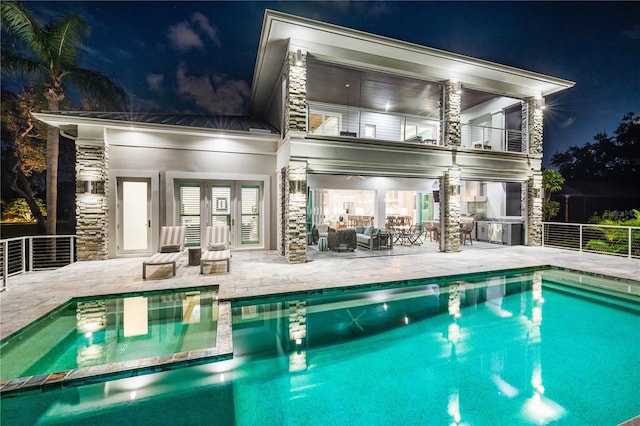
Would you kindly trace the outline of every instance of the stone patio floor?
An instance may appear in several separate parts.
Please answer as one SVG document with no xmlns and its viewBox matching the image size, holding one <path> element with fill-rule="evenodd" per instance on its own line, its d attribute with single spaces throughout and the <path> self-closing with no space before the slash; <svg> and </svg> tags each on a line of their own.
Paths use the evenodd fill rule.
<svg viewBox="0 0 640 426">
<path fill-rule="evenodd" d="M 177 275 L 172 277 L 170 266 L 149 267 L 147 280 L 142 279 L 142 258 L 123 258 L 104 261 L 82 261 L 53 271 L 30 272 L 8 278 L 6 291 L 0 293 L 0 339 L 10 335 L 74 297 L 218 285 L 220 301 L 246 297 L 410 279 L 547 265 L 572 269 L 634 281 L 631 285 L 640 285 L 640 260 L 541 247 L 507 246 L 476 242 L 472 245 L 463 245 L 458 253 L 439 253 L 436 243 L 428 242 L 418 247 L 396 247 L 389 251 L 371 252 L 359 249 L 352 253 L 319 252 L 316 246 L 309 246 L 307 264 L 287 264 L 283 256 L 274 251 L 234 251 L 229 274 L 225 272 L 223 263 L 213 266 L 217 269 L 201 276 L 198 266 L 187 266 L 188 256 L 183 256 L 177 269 Z"/>
</svg>

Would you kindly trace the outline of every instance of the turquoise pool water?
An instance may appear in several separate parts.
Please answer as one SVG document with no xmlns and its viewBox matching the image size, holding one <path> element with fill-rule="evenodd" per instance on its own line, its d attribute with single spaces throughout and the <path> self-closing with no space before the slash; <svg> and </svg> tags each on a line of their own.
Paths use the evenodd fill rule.
<svg viewBox="0 0 640 426">
<path fill-rule="evenodd" d="M 110 297 L 75 300 L 67 304 L 13 337 L 5 339 L 1 346 L 0 379 L 4 380 L 128 361 L 189 351 L 215 346 L 218 314 L 217 288 L 212 288 L 145 293 L 120 297 Z"/>
<path fill-rule="evenodd" d="M 234 359 L 184 369 L 45 392 L 32 392 L 2 399 L 2 420 L 15 424 L 91 424 L 352 425 L 452 425 L 618 424 L 640 414 L 640 306 L 636 296 L 612 296 L 586 286 L 565 288 L 568 274 L 551 271 L 517 271 L 500 274 L 398 283 L 386 289 L 361 292 L 331 291 L 312 296 L 292 296 L 240 302 L 233 305 Z"/>
</svg>

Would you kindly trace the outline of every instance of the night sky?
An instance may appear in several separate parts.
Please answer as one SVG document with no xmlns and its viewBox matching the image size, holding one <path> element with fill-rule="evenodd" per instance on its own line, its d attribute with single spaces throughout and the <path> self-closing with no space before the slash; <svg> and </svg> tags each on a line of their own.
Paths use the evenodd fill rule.
<svg viewBox="0 0 640 426">
<path fill-rule="evenodd" d="M 575 81 L 576 87 L 546 99 L 548 108 L 545 114 L 545 163 L 557 151 L 592 141 L 597 132 L 606 132 L 611 135 L 626 112 L 640 113 L 640 2 L 343 2 L 325 1 L 237 2 L 111 1 L 41 2 L 27 1 L 25 6 L 43 22 L 49 22 L 72 10 L 85 18 L 92 30 L 83 47 L 81 66 L 103 72 L 121 84 L 130 96 L 130 110 L 134 112 L 162 112 L 208 114 L 246 114 L 264 12 L 267 8 L 318 20 Z M 18 86 L 4 78 L 2 84 L 15 91 Z"/>
</svg>

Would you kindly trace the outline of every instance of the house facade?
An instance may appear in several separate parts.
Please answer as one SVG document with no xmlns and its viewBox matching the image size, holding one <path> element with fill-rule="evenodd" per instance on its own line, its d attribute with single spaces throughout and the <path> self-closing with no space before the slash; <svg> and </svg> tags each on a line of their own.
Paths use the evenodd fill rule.
<svg viewBox="0 0 640 426">
<path fill-rule="evenodd" d="M 250 117 L 196 117 L 155 114 L 48 112 L 35 114 L 37 118 L 59 129 L 76 144 L 78 260 L 147 255 L 156 250 L 160 225 L 186 224 L 188 245 L 197 246 L 205 226 L 224 222 L 231 229 L 232 249 L 277 249 L 291 264 L 307 261 L 307 233 L 317 223 L 365 223 L 383 228 L 390 217 L 406 217 L 410 222 L 437 221 L 440 227 L 440 251 L 458 252 L 461 216 L 522 224 L 524 245 L 541 244 L 542 202 L 542 136 L 544 97 L 572 87 L 574 82 L 273 11 L 265 12 L 252 85 Z"/>
</svg>

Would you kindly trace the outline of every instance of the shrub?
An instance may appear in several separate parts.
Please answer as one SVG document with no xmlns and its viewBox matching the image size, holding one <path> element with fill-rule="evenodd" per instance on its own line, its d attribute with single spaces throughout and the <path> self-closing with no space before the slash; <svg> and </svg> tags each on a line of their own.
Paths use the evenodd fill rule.
<svg viewBox="0 0 640 426">
<path fill-rule="evenodd" d="M 11 222 L 28 223 L 35 222 L 35 219 L 25 199 L 23 198 L 19 198 L 10 202 L 5 206 L 3 202 L 2 215 L 2 221 L 7 222 Z M 36 198 L 36 203 L 39 207 L 44 215 L 46 216 L 46 209 L 44 201 L 42 199 Z"/>
</svg>

